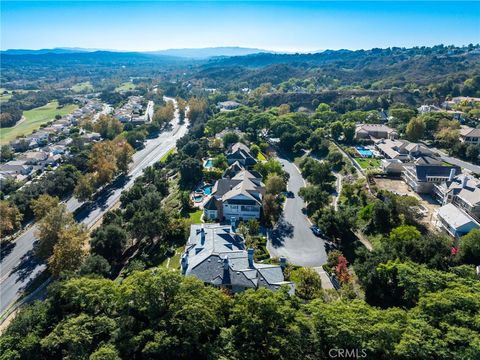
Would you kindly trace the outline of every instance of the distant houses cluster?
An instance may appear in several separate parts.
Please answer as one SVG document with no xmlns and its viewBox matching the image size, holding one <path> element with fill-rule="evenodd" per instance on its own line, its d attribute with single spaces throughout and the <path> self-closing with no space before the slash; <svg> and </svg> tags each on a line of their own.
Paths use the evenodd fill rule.
<svg viewBox="0 0 480 360">
<path fill-rule="evenodd" d="M 114 116 L 116 118 L 123 123 L 130 123 L 134 125 L 139 125 L 151 122 L 153 119 L 153 115 L 154 105 L 153 101 L 148 101 L 145 107 L 145 101 L 144 97 L 136 95 L 128 97 L 128 101 L 121 107 L 115 111 Z"/>
<path fill-rule="evenodd" d="M 15 140 L 10 143 L 10 147 L 15 151 L 15 159 L 6 162 L 0 165 L 0 190 L 9 181 L 13 180 L 23 182 L 31 179 L 34 175 L 42 172 L 48 168 L 53 168 L 60 164 L 62 160 L 70 155 L 70 147 L 73 142 L 70 132 L 72 126 L 76 126 L 79 120 L 86 116 L 94 115 L 103 108 L 102 104 L 95 99 L 91 99 L 84 97 L 76 97 L 75 101 L 83 106 L 70 114 L 66 115 L 59 119 L 52 121 L 52 123 L 30 135 Z M 89 143 L 97 141 L 101 139 L 100 134 L 93 132 L 84 132 L 78 136 L 78 140 L 84 143 Z"/>
<path fill-rule="evenodd" d="M 474 178 L 464 174 L 459 166 L 446 163 L 433 151 L 425 145 L 398 139 L 396 131 L 385 125 L 364 124 L 357 126 L 357 139 L 368 139 L 373 141 L 375 149 L 382 158 L 381 163 L 381 169 L 384 174 L 401 177 L 410 188 L 417 193 L 431 195 L 441 206 L 437 212 L 437 225 L 455 238 L 459 238 L 475 228 L 480 228 L 480 180 Z M 480 144 L 480 130 L 462 126 L 460 130 L 460 141 L 472 144 Z"/>
</svg>

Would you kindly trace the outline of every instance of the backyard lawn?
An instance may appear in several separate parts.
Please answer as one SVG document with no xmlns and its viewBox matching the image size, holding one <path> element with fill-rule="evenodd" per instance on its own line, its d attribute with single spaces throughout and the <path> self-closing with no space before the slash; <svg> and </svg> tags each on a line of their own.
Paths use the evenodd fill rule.
<svg viewBox="0 0 480 360">
<path fill-rule="evenodd" d="M 201 217 L 203 213 L 203 211 L 201 210 L 197 210 L 197 211 L 189 213 L 189 217 L 193 224 L 201 223 Z"/>
<path fill-rule="evenodd" d="M 116 87 L 115 91 L 119 92 L 123 92 L 133 90 L 135 89 L 135 85 L 133 83 L 129 82 L 125 82 L 123 83 L 117 87 Z"/>
<path fill-rule="evenodd" d="M 35 130 L 39 129 L 41 125 L 53 120 L 56 114 L 58 114 L 62 116 L 71 113 L 77 109 L 78 105 L 67 105 L 57 110 L 58 105 L 58 101 L 53 101 L 44 106 L 36 108 L 23 112 L 24 120 L 17 123 L 15 127 L 1 128 L 0 131 L 0 144 L 4 144 L 9 142 L 20 136 L 26 136 L 30 134 Z"/>
<path fill-rule="evenodd" d="M 379 159 L 371 158 L 354 158 L 356 162 L 360 165 L 361 168 L 366 170 L 371 169 L 375 169 L 380 167 L 381 162 Z"/>
</svg>

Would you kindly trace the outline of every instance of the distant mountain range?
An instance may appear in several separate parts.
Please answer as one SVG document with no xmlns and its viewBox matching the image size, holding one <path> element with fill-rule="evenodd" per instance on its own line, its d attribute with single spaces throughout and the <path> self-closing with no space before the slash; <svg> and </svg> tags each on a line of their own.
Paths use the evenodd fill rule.
<svg viewBox="0 0 480 360">
<path fill-rule="evenodd" d="M 192 48 L 172 49 L 143 52 L 136 52 L 138 53 L 153 55 L 165 56 L 196 59 L 205 59 L 213 57 L 221 57 L 242 56 L 260 53 L 274 53 L 274 52 L 266 50 L 254 48 L 236 47 L 210 47 L 208 48 Z M 9 49 L 1 52 L 1 54 L 8 55 L 32 55 L 55 54 L 63 54 L 84 53 L 100 51 L 117 52 L 122 52 L 122 51 L 98 49 L 74 48 L 54 48 L 50 49 L 40 49 L 36 50 L 24 49 Z"/>
</svg>

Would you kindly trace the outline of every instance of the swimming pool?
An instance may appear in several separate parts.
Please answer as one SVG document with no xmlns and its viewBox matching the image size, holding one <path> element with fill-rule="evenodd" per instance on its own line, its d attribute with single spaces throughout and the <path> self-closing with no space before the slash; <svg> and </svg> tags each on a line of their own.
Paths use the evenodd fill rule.
<svg viewBox="0 0 480 360">
<path fill-rule="evenodd" d="M 214 167 L 213 160 L 214 159 L 207 159 L 209 160 L 205 161 L 204 166 L 206 168 L 212 168 Z"/>
<path fill-rule="evenodd" d="M 357 146 L 356 148 L 355 146 L 356 151 L 358 152 L 361 157 L 373 157 L 373 152 L 369 149 L 361 146 Z"/>
<path fill-rule="evenodd" d="M 194 197 L 194 201 L 197 203 L 201 202 L 203 200 L 203 196 L 201 195 L 195 195 Z"/>
<path fill-rule="evenodd" d="M 211 185 L 209 186 L 205 186 L 203 189 L 203 193 L 206 195 L 210 195 L 212 192 L 212 187 Z"/>
</svg>

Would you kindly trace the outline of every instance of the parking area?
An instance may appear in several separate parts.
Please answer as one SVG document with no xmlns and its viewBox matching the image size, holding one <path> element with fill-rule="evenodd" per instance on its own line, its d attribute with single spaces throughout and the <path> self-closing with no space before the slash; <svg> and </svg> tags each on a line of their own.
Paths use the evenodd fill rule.
<svg viewBox="0 0 480 360">
<path fill-rule="evenodd" d="M 416 198 L 420 201 L 421 209 L 424 211 L 425 215 L 421 221 L 425 225 L 430 228 L 434 228 L 435 216 L 436 211 L 440 208 L 440 204 L 439 204 L 433 199 L 431 195 L 425 194 L 420 195 L 415 192 L 409 188 L 407 184 L 401 179 L 381 178 L 375 178 L 375 186 L 379 189 L 387 190 L 399 195 L 405 196 L 406 195 L 411 196 Z"/>
</svg>

